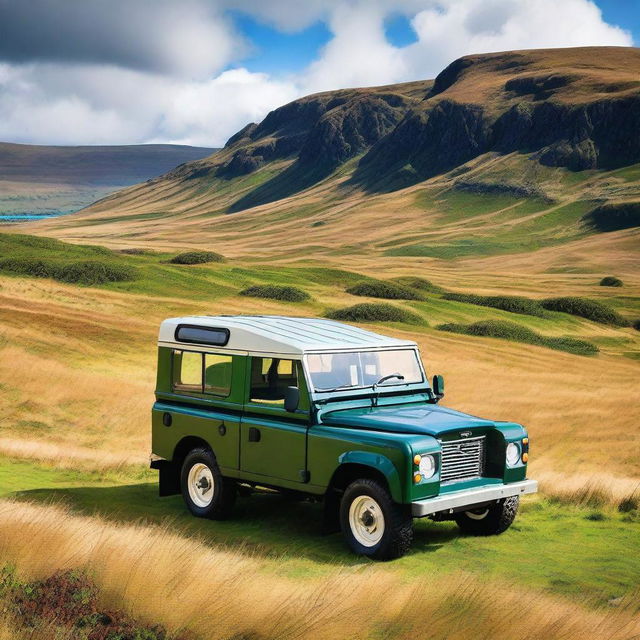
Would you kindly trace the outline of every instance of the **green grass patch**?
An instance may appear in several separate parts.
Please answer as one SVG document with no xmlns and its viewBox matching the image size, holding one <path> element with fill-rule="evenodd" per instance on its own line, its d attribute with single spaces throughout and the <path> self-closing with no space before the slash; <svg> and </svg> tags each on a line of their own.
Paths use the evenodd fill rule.
<svg viewBox="0 0 640 640">
<path fill-rule="evenodd" d="M 598 323 L 621 327 L 629 326 L 629 322 L 617 312 L 609 307 L 599 302 L 587 298 L 575 297 L 556 297 L 542 300 L 540 304 L 545 309 L 581 317 Z"/>
<path fill-rule="evenodd" d="M 622 287 L 624 283 L 620 279 L 614 276 L 607 276 L 602 278 L 599 284 L 600 286 L 615 287 Z"/>
<path fill-rule="evenodd" d="M 302 302 L 307 300 L 311 297 L 308 293 L 294 286 L 270 285 L 254 285 L 241 291 L 239 295 L 251 297 L 263 298 L 289 302 Z"/>
<path fill-rule="evenodd" d="M 362 282 L 346 289 L 346 292 L 352 295 L 385 299 L 412 300 L 422 300 L 423 296 L 414 289 L 395 283 L 376 280 L 369 280 L 371 281 Z"/>
<path fill-rule="evenodd" d="M 364 322 L 399 322 L 413 324 L 426 324 L 423 318 L 416 314 L 394 305 L 386 303 L 362 303 L 351 306 L 331 311 L 324 315 L 328 318 L 341 321 Z"/>
<path fill-rule="evenodd" d="M 541 317 L 545 315 L 545 311 L 538 302 L 522 296 L 484 296 L 472 294 L 456 293 L 451 292 L 443 295 L 443 299 L 454 301 L 495 308 L 514 313 Z"/>
<path fill-rule="evenodd" d="M 188 265 L 207 264 L 205 263 L 221 262 L 224 260 L 223 256 L 217 253 L 210 251 L 191 251 L 178 254 L 169 260 L 170 264 Z"/>
<path fill-rule="evenodd" d="M 551 348 L 557 350 L 565 351 L 573 354 L 587 356 L 596 355 L 599 351 L 598 347 L 590 342 L 569 337 L 548 337 L 515 323 L 499 320 L 483 320 L 468 325 L 453 323 L 439 324 L 436 329 L 468 335 L 497 338 Z"/>
</svg>

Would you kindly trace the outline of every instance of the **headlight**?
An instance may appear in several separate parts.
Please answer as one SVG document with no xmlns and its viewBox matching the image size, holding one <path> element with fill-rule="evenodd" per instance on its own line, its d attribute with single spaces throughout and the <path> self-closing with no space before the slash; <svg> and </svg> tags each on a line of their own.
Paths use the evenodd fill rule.
<svg viewBox="0 0 640 640">
<path fill-rule="evenodd" d="M 512 442 L 507 445 L 506 452 L 506 461 L 509 466 L 514 466 L 519 462 L 520 458 L 520 449 L 517 444 Z"/>
<path fill-rule="evenodd" d="M 420 460 L 419 465 L 419 472 L 422 476 L 423 479 L 427 479 L 431 477 L 435 474 L 436 470 L 435 458 L 431 455 L 423 455 Z"/>
</svg>

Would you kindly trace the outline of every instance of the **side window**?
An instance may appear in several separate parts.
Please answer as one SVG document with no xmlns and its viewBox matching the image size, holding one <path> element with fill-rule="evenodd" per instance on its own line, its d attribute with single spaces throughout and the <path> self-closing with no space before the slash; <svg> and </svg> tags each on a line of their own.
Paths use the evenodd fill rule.
<svg viewBox="0 0 640 640">
<path fill-rule="evenodd" d="M 225 397 L 229 395 L 231 388 L 232 360 L 232 356 L 213 354 L 205 354 L 204 359 L 204 392 L 211 394 Z"/>
<path fill-rule="evenodd" d="M 173 386 L 174 390 L 195 393 L 202 393 L 202 353 L 175 350 L 173 354 Z"/>
<path fill-rule="evenodd" d="M 285 359 L 251 357 L 251 375 L 250 402 L 278 407 L 284 407 L 284 399 L 287 386 L 299 386 L 299 379 L 302 378 L 301 362 Z"/>
</svg>

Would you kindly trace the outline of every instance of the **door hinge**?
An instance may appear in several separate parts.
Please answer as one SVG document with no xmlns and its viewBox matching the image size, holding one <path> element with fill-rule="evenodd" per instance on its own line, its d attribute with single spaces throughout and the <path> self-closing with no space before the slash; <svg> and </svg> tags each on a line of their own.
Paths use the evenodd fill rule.
<svg viewBox="0 0 640 640">
<path fill-rule="evenodd" d="M 300 480 L 305 483 L 309 482 L 310 480 L 310 472 L 307 470 L 300 470 L 299 473 Z"/>
</svg>

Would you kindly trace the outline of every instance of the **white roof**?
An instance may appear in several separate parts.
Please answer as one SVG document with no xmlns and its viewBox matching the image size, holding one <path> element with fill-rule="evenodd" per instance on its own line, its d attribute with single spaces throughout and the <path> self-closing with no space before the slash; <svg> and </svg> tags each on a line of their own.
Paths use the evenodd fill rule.
<svg viewBox="0 0 640 640">
<path fill-rule="evenodd" d="M 215 350 L 255 353 L 301 355 L 305 353 L 322 351 L 402 348 L 415 347 L 416 343 L 412 341 L 396 339 L 342 323 L 326 319 L 276 316 L 192 316 L 168 319 L 162 322 L 158 339 L 161 345 L 173 346 L 186 343 L 176 341 L 175 333 L 178 326 L 183 324 L 204 327 L 229 329 L 229 340 L 224 347 L 215 346 Z"/>
</svg>

